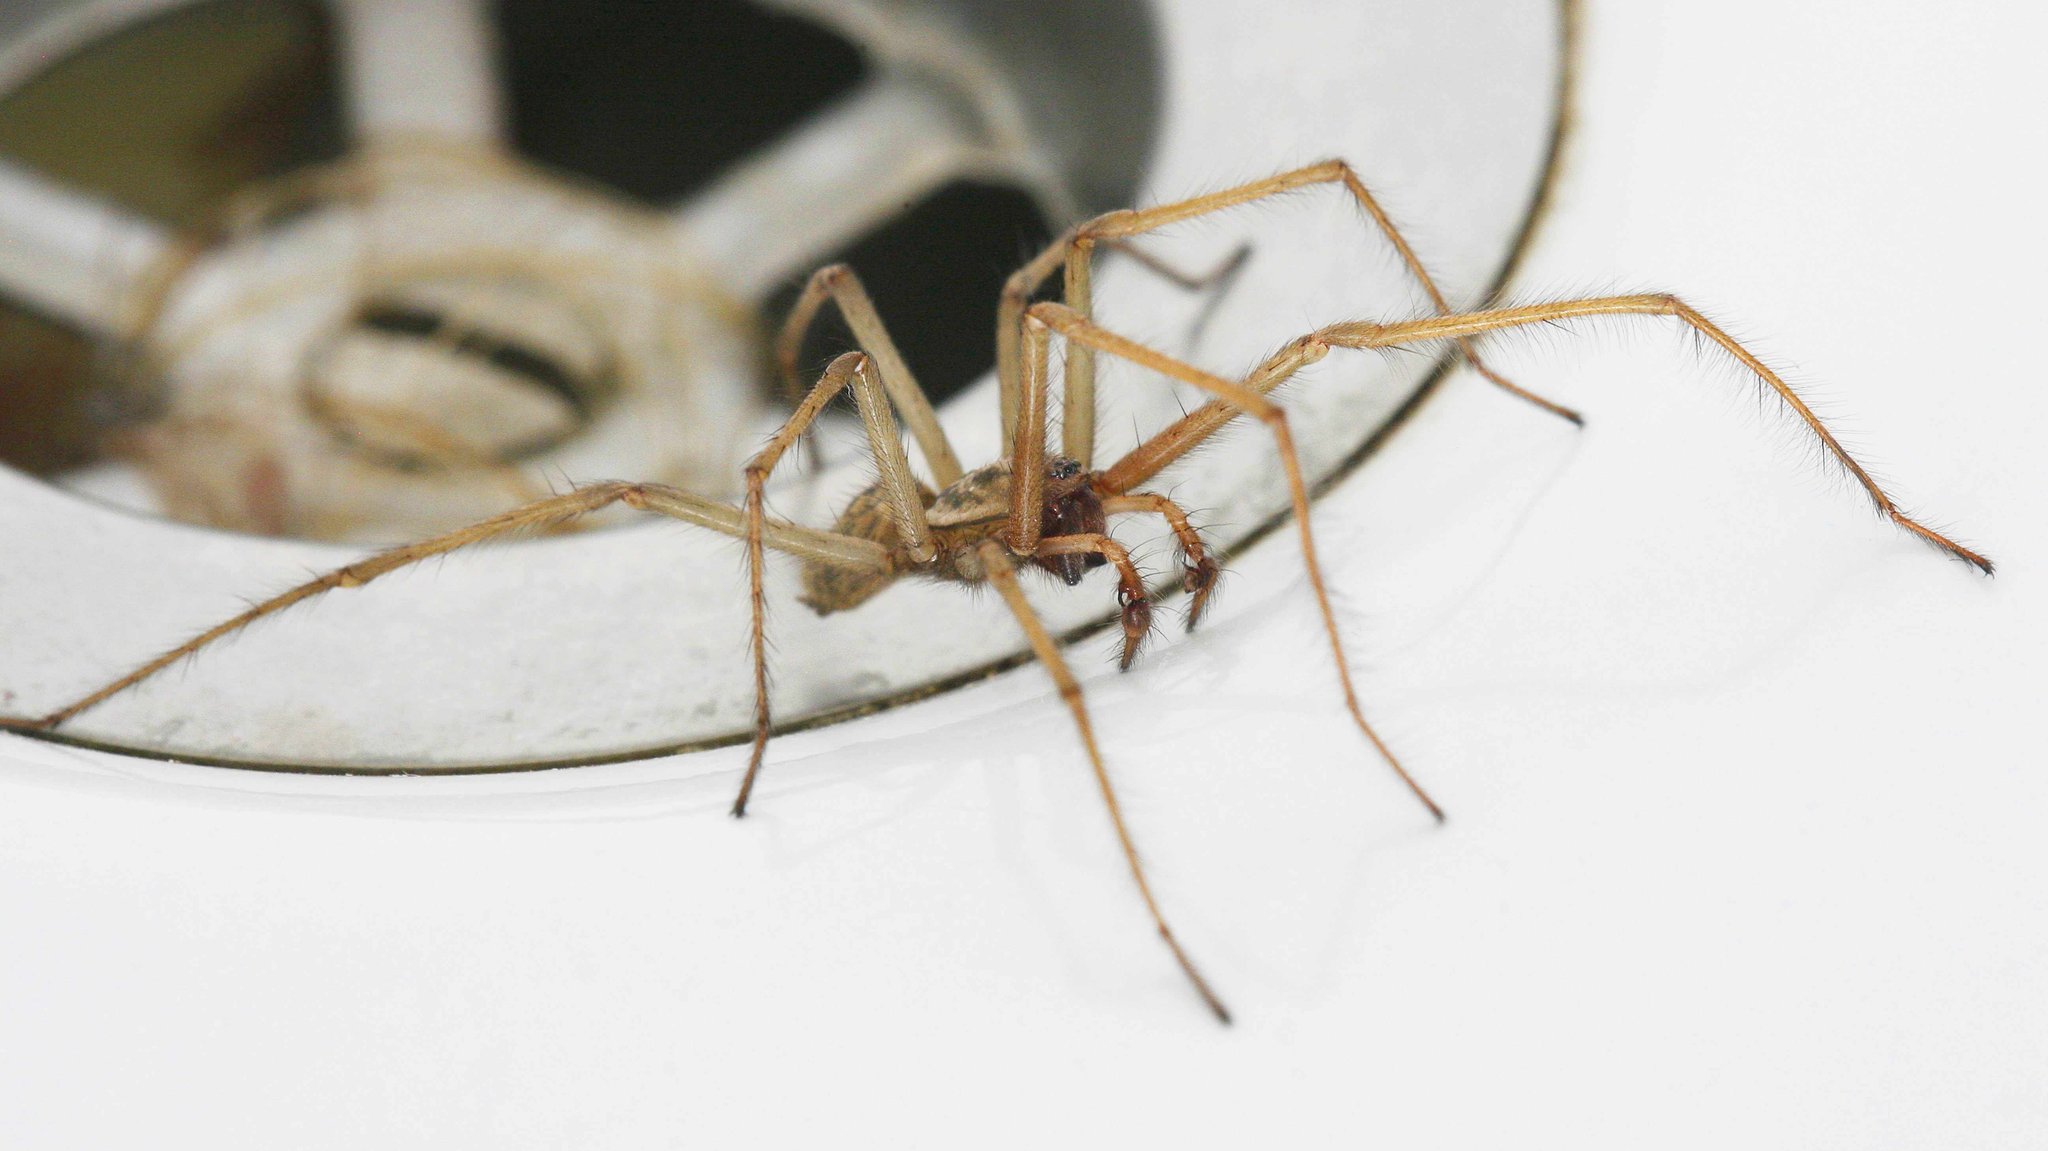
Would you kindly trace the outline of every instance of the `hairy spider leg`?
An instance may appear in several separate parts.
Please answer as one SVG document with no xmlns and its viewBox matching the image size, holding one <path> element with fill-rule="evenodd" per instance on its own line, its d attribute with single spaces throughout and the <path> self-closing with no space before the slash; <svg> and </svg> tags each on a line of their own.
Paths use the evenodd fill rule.
<svg viewBox="0 0 2048 1151">
<path fill-rule="evenodd" d="M 1185 626 L 1190 632 L 1198 625 L 1219 575 L 1219 569 L 1183 510 L 1171 499 L 1159 494 L 1139 492 L 1104 496 L 1103 507 L 1107 515 L 1151 513 L 1161 516 L 1175 536 L 1183 556 L 1183 591 L 1191 598 L 1185 617 Z"/>
<path fill-rule="evenodd" d="M 1127 239 L 1176 223 L 1314 185 L 1340 183 L 1398 252 L 1403 264 L 1427 294 L 1439 314 L 1451 314 L 1455 311 L 1395 224 L 1347 162 L 1333 159 L 1206 195 L 1144 209 L 1124 209 L 1107 213 L 1068 231 L 1018 271 L 1006 283 L 998 315 L 998 366 L 1006 439 L 1017 418 L 1023 368 L 1022 321 L 1031 296 L 1055 270 L 1064 269 L 1064 303 L 1085 318 L 1092 316 L 1091 256 L 1098 243 Z M 1094 348 L 1071 342 L 1067 346 L 1062 431 L 1064 454 L 1091 468 L 1094 433 Z M 1584 423 L 1576 412 L 1517 385 L 1486 365 L 1467 339 L 1457 340 L 1460 352 L 1490 383 L 1574 424 Z"/>
<path fill-rule="evenodd" d="M 1059 650 L 1058 645 L 1024 595 L 1012 563 L 1001 544 L 991 541 L 979 545 L 978 552 L 986 576 L 1013 613 L 1038 659 L 1054 681 L 1062 699 L 1072 715 L 1116 833 L 1120 847 L 1144 903 L 1160 935 L 1191 984 L 1220 1022 L 1231 1023 L 1229 1012 L 1190 959 L 1172 931 L 1149 884 L 1095 737 L 1080 687 Z"/>
<path fill-rule="evenodd" d="M 747 525 L 757 703 L 755 744 L 732 814 L 742 816 L 763 761 L 769 725 L 764 648 L 763 554 L 755 526 L 763 522 L 762 495 L 768 473 L 840 388 L 852 384 L 908 550 L 919 560 L 931 558 L 929 528 L 893 423 L 888 420 L 882 390 L 873 384 L 867 356 L 851 353 L 838 358 L 778 435 L 747 466 Z M 996 586 L 1072 713 L 1128 867 L 1158 931 L 1184 973 L 1219 1020 L 1229 1023 L 1230 1015 L 1192 963 L 1168 925 L 1148 881 L 1094 736 L 1078 685 L 1049 633 L 1023 594 L 1003 545 L 989 540 L 976 547 L 985 580 Z M 1118 566 L 1127 631 L 1126 661 L 1136 653 L 1128 628 L 1137 626 L 1140 640 L 1150 621 L 1143 585 L 1127 555 L 1115 541 L 1097 535 L 1039 538 L 1036 530 L 1043 504 L 1044 444 L 1041 401 L 1039 433 L 1029 459 L 1012 459 L 1013 491 L 1023 476 L 1031 476 L 1034 543 L 1025 554 L 1068 554 L 1093 551 Z"/>
<path fill-rule="evenodd" d="M 1678 319 L 1724 351 L 1771 389 L 1812 433 L 1829 456 L 1841 465 L 1870 498 L 1878 512 L 1911 534 L 1988 574 L 1994 571 L 1993 561 L 1910 517 L 1849 452 L 1788 383 L 1753 354 L 1692 307 L 1674 295 L 1657 293 L 1561 301 L 1451 315 L 1396 323 L 1348 322 L 1328 326 L 1303 339 L 1310 342 L 1349 348 L 1385 348 L 1448 339 L 1461 339 L 1494 331 L 1596 316 L 1664 316 Z"/>
<path fill-rule="evenodd" d="M 1243 412 L 1223 399 L 1209 401 L 1146 440 L 1098 474 L 1094 487 L 1106 497 L 1127 492 L 1152 478 Z M 1312 337 L 1302 337 L 1281 348 L 1245 377 L 1243 387 L 1260 395 L 1268 394 L 1305 366 L 1323 358 L 1328 348 L 1320 348 Z"/>
<path fill-rule="evenodd" d="M 1030 423 L 1019 423 L 1018 445 L 1042 437 L 1048 329 L 1059 332 L 1069 343 L 1084 342 L 1101 351 L 1199 388 L 1240 412 L 1262 421 L 1272 433 L 1286 475 L 1305 565 L 1323 619 L 1348 710 L 1359 729 L 1438 822 L 1445 820 L 1442 809 L 1413 778 L 1365 718 L 1354 688 L 1317 556 L 1310 523 L 1307 491 L 1284 411 L 1258 391 L 1218 377 L 1100 327 L 1068 306 L 1044 301 L 1029 308 L 1025 317 L 1025 385 L 1021 411 Z M 1042 480 L 1022 473 L 1013 478 L 1012 496 L 1017 510 L 1038 501 Z M 1027 553 L 1037 545 L 1037 519 L 1020 526 L 1020 516 L 1013 510 L 1011 549 Z M 1105 494 L 1122 495 L 1112 487 Z"/>
<path fill-rule="evenodd" d="M 773 520 L 750 525 L 741 510 L 664 484 L 608 482 L 583 486 L 558 496 L 537 501 L 429 539 L 389 549 L 323 574 L 259 603 L 180 644 L 62 708 L 38 718 L 0 720 L 0 725 L 26 729 L 50 729 L 257 621 L 336 588 L 359 588 L 381 577 L 424 560 L 487 541 L 553 528 L 616 503 L 678 519 L 740 538 L 754 538 L 781 551 L 820 562 L 868 568 L 887 567 L 889 550 L 874 542 Z"/>
<path fill-rule="evenodd" d="M 929 464 L 938 487 L 948 487 L 962 476 L 963 469 L 940 428 L 933 406 L 891 337 L 878 310 L 860 278 L 850 266 L 840 263 L 821 267 L 809 277 L 787 315 L 775 341 L 774 358 L 784 392 L 794 407 L 803 397 L 798 360 L 805 339 L 827 302 L 835 304 L 858 346 L 873 356 L 884 385 Z M 1250 245 L 1242 245 L 1213 268 L 1205 273 L 1187 273 L 1121 239 L 1111 244 L 1150 272 L 1193 292 L 1231 281 L 1250 255 Z M 1197 331 L 1220 298 L 1220 291 L 1204 308 L 1194 325 Z M 814 440 L 810 462 L 818 464 Z"/>
<path fill-rule="evenodd" d="M 773 437 L 744 467 L 746 494 L 743 508 L 751 606 L 750 646 L 753 658 L 756 695 L 755 732 L 748 766 L 730 814 L 742 818 L 763 762 L 771 724 L 766 664 L 764 571 L 767 524 L 763 501 L 767 479 L 786 452 L 840 391 L 851 386 L 907 558 L 918 563 L 929 561 L 936 553 L 915 478 L 908 461 L 889 404 L 891 398 L 875 378 L 875 360 L 865 352 L 848 352 L 833 360 L 806 398 Z"/>
<path fill-rule="evenodd" d="M 835 303 L 860 348 L 872 355 L 883 385 L 930 466 L 939 488 L 950 486 L 965 473 L 941 428 L 932 405 L 901 355 L 860 279 L 847 264 L 832 264 L 814 271 L 787 316 L 775 344 L 775 360 L 785 388 L 794 402 L 803 395 L 798 380 L 798 358 L 803 340 L 826 301 Z"/>
</svg>

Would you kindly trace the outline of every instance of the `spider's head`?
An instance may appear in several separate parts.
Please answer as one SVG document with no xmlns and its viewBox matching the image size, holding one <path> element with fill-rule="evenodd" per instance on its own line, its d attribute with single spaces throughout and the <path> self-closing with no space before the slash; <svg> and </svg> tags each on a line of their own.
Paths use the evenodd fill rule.
<svg viewBox="0 0 2048 1151">
<path fill-rule="evenodd" d="M 1047 460 L 1041 535 L 1045 537 L 1094 534 L 1106 532 L 1106 518 L 1101 499 L 1088 484 L 1080 465 L 1072 459 L 1057 457 Z M 1088 570 L 1101 566 L 1106 562 L 1100 554 L 1075 553 L 1044 557 L 1037 560 L 1039 566 L 1059 577 L 1069 586 L 1075 586 Z"/>
</svg>

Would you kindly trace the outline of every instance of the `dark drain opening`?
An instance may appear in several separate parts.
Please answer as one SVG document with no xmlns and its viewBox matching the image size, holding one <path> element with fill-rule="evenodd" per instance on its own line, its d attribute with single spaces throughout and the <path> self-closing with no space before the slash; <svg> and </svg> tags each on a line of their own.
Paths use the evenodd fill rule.
<svg viewBox="0 0 2048 1151">
<path fill-rule="evenodd" d="M 1031 198 L 1013 188 L 961 182 L 949 185 L 833 257 L 853 268 L 874 299 L 886 325 L 927 394 L 937 403 L 955 394 L 992 368 L 997 297 L 1006 278 L 1053 234 Z M 801 357 L 807 384 L 833 355 L 853 347 L 851 335 L 833 318 L 820 323 L 805 344 Z M 791 283 L 772 297 L 764 309 L 770 317 L 784 316 L 802 286 Z"/>
<path fill-rule="evenodd" d="M 710 0 L 657 4 L 634 0 L 504 0 L 496 8 L 513 149 L 540 162 L 586 175 L 652 205 L 669 204 L 709 183 L 714 177 L 857 86 L 867 73 L 855 46 L 808 21 L 771 12 L 743 0 Z"/>
</svg>

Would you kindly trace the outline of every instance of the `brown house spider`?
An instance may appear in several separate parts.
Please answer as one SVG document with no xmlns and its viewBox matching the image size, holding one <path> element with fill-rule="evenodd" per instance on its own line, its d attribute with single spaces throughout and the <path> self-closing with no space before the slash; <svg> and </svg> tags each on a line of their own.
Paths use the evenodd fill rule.
<svg viewBox="0 0 2048 1151">
<path fill-rule="evenodd" d="M 1333 349 L 1393 348 L 1449 340 L 1495 385 L 1576 423 L 1576 414 L 1516 386 L 1484 366 L 1467 341 L 1493 331 L 1591 316 L 1630 315 L 1675 317 L 1731 356 L 1779 397 L 1888 518 L 1910 533 L 1989 574 L 1991 561 L 1907 516 L 1779 376 L 1686 303 L 1667 294 L 1627 295 L 1456 313 L 1348 164 L 1330 161 L 1182 202 L 1110 213 L 1071 229 L 1008 279 L 1000 304 L 997 335 L 1001 412 L 1009 457 L 967 472 L 857 278 L 843 265 L 814 273 L 782 329 L 777 349 L 782 371 L 793 382 L 799 342 L 826 301 L 836 304 L 862 350 L 839 355 L 744 472 L 746 499 L 737 509 L 663 484 L 594 483 L 337 569 L 249 609 L 39 720 L 0 721 L 19 728 L 50 728 L 256 620 L 331 589 L 359 586 L 423 559 L 503 536 L 558 525 L 613 504 L 666 515 L 745 540 L 751 607 L 756 733 L 732 814 L 744 816 L 770 734 L 762 570 L 770 547 L 802 562 L 803 602 L 821 614 L 853 609 L 904 576 L 992 586 L 1008 606 L 1070 710 L 1128 867 L 1152 921 L 1186 977 L 1220 1021 L 1230 1016 L 1172 933 L 1148 882 L 1095 739 L 1080 689 L 1050 632 L 1025 599 L 1018 566 L 1037 567 L 1075 585 L 1091 567 L 1110 566 L 1118 578 L 1123 667 L 1130 667 L 1151 627 L 1152 604 L 1131 555 L 1105 531 L 1110 516 L 1138 514 L 1159 516 L 1179 544 L 1190 629 L 1200 620 L 1219 570 L 1182 508 L 1143 485 L 1232 420 L 1248 414 L 1269 428 L 1284 470 L 1303 555 L 1348 708 L 1358 728 L 1438 821 L 1444 814 L 1374 732 L 1359 706 L 1314 548 L 1306 490 L 1285 413 L 1267 394 Z M 1326 183 L 1342 185 L 1388 240 L 1435 305 L 1436 316 L 1396 323 L 1340 322 L 1299 337 L 1233 382 L 1104 329 L 1090 318 L 1093 251 L 1172 224 L 1299 188 Z M 851 389 L 881 478 L 854 498 L 830 531 L 767 517 L 763 492 L 772 470 L 832 399 Z M 1202 390 L 1212 399 L 1104 468 L 1093 464 L 1095 355 L 1118 357 Z M 1046 448 L 1048 360 L 1054 334 L 1065 340 L 1064 414 L 1058 455 Z M 939 489 L 922 486 L 911 470 L 895 421 L 900 418 L 922 453 Z M 1029 302 L 1042 284 L 1063 269 L 1065 302 Z"/>
</svg>

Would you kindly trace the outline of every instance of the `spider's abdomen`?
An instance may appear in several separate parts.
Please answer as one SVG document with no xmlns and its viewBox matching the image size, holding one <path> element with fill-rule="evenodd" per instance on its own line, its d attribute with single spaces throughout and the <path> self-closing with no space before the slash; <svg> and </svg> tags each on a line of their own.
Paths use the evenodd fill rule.
<svg viewBox="0 0 2048 1151">
<path fill-rule="evenodd" d="M 802 573 L 803 593 L 798 599 L 821 615 L 852 609 L 891 585 L 906 565 L 895 513 L 880 483 L 860 491 L 850 502 L 834 526 L 835 532 L 871 540 L 889 549 L 899 565 L 886 570 L 844 567 L 811 560 L 805 561 Z M 918 488 L 921 501 L 930 508 L 936 496 L 921 483 Z"/>
</svg>

